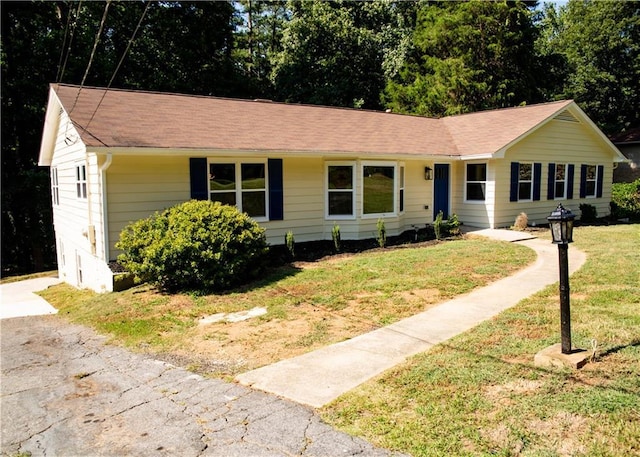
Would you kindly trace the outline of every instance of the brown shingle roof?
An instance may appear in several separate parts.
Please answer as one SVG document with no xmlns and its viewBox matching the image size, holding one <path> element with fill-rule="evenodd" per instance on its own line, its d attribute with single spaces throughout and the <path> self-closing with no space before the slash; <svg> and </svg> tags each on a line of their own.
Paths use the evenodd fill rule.
<svg viewBox="0 0 640 457">
<path fill-rule="evenodd" d="M 569 101 L 477 113 L 440 119 L 350 109 L 138 91 L 82 87 L 57 84 L 52 87 L 80 133 L 85 144 L 90 147 L 144 147 L 168 149 L 235 150 L 322 153 L 359 153 L 372 154 L 443 155 L 455 156 L 495 152 L 568 105 Z"/>
</svg>

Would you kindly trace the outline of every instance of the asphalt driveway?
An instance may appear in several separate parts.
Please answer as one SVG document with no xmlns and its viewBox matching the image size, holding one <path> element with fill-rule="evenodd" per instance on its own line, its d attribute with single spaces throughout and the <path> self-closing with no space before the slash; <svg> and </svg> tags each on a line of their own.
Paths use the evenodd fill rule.
<svg viewBox="0 0 640 457">
<path fill-rule="evenodd" d="M 1 454 L 10 456 L 19 454 L 69 456 L 125 455 L 146 456 L 191 456 L 210 455 L 233 456 L 329 456 L 350 455 L 389 456 L 389 451 L 375 448 L 367 442 L 336 431 L 322 422 L 311 408 L 235 384 L 201 377 L 183 369 L 105 343 L 105 338 L 84 327 L 70 324 L 55 316 L 0 319 L 1 359 Z"/>
</svg>

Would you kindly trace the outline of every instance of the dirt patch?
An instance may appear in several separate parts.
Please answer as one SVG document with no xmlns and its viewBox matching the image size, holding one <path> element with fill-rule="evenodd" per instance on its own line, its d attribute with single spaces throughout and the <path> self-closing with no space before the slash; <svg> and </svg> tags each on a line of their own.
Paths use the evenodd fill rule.
<svg viewBox="0 0 640 457">
<path fill-rule="evenodd" d="M 390 301 L 400 302 L 411 315 L 426 310 L 442 301 L 438 289 L 418 289 L 399 293 L 391 297 L 378 293 L 363 293 L 350 300 L 340 310 L 331 310 L 309 303 L 301 303 L 287 311 L 286 318 L 276 319 L 261 316 L 239 322 L 217 322 L 193 327 L 179 347 L 155 356 L 170 363 L 188 368 L 200 374 L 214 376 L 230 376 L 253 369 L 349 339 L 391 323 L 384 320 L 374 320 L 372 314 L 379 314 Z M 300 266 L 306 268 L 306 263 Z"/>
</svg>

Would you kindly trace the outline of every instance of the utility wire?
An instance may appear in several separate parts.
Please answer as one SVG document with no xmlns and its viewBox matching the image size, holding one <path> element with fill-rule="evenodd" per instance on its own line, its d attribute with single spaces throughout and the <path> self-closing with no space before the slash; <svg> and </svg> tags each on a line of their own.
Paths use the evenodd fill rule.
<svg viewBox="0 0 640 457">
<path fill-rule="evenodd" d="M 111 0 L 106 0 L 105 8 L 98 31 L 95 38 L 94 43 L 88 64 L 83 77 L 79 88 L 73 105 L 69 112 L 70 115 L 73 111 L 78 101 L 80 94 L 85 82 L 91 67 L 95 52 L 97 48 L 107 15 Z"/>
<path fill-rule="evenodd" d="M 60 61 L 58 66 L 58 73 L 56 77 L 56 82 L 60 82 L 62 80 L 70 53 L 71 48 L 81 9 L 82 1 L 83 0 L 79 0 L 72 28 L 71 29 L 69 40 L 64 58 L 64 62 L 62 63 L 62 67 L 60 70 Z M 63 49 L 60 60 L 61 62 L 64 51 L 64 45 L 66 41 L 66 37 L 67 29 L 65 29 L 65 38 L 63 42 Z M 69 8 L 69 14 L 67 24 L 67 28 L 70 22 L 71 14 L 71 8 Z"/>
<path fill-rule="evenodd" d="M 115 77 L 121 66 L 132 44 L 143 21 L 151 3 L 150 1 L 147 1 L 145 7 L 133 33 L 127 44 L 122 56 L 115 69 L 110 79 L 108 84 L 103 93 L 101 98 L 92 115 L 88 123 L 83 129 L 88 130 L 89 126 L 93 120 L 115 78 Z"/>
</svg>

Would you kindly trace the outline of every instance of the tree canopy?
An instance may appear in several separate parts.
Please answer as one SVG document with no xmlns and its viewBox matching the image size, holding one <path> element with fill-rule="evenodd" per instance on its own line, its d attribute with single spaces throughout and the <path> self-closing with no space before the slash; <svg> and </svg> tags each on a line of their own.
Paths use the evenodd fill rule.
<svg viewBox="0 0 640 457">
<path fill-rule="evenodd" d="M 55 250 L 51 220 L 49 171 L 37 166 L 48 84 L 54 82 L 247 98 L 269 98 L 282 101 L 376 109 L 390 108 L 398 112 L 437 116 L 573 97 L 606 133 L 615 133 L 640 125 L 640 10 L 634 2 L 610 2 L 571 0 L 560 9 L 547 5 L 541 10 L 537 2 L 472 0 L 459 2 L 374 0 L 357 2 L 284 0 L 190 1 L 55 1 L 2 2 L 1 56 L 2 128 L 2 275 L 55 267 Z"/>
</svg>

